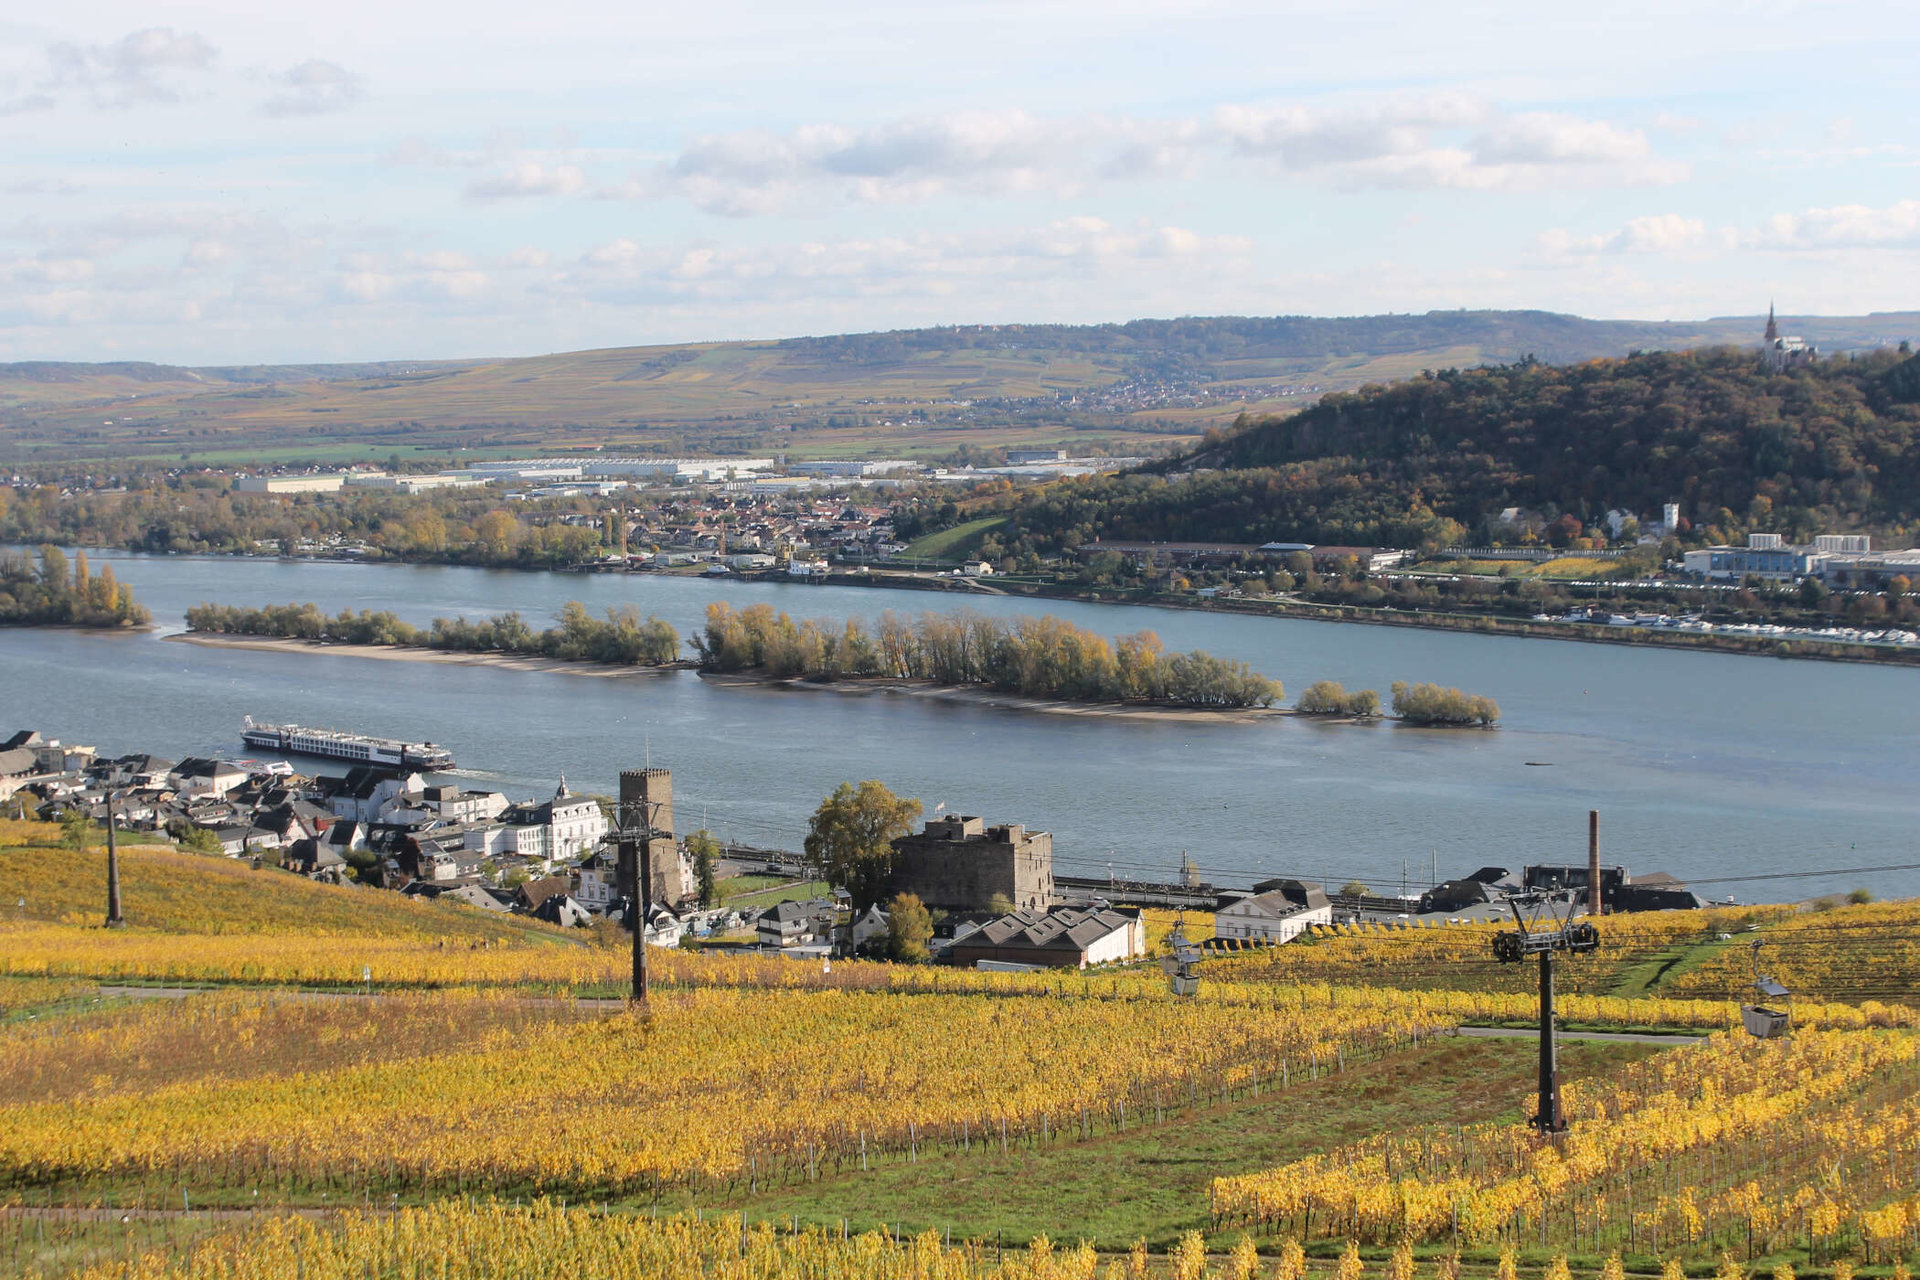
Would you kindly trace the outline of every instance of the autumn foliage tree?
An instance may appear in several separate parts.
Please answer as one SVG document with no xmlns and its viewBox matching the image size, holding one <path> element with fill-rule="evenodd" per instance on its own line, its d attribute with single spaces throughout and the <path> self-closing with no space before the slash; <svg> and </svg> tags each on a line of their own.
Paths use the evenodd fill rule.
<svg viewBox="0 0 1920 1280">
<path fill-rule="evenodd" d="M 803 848 L 809 870 L 815 877 L 849 891 L 857 913 L 883 900 L 893 871 L 893 839 L 908 834 L 923 808 L 917 799 L 899 797 L 877 779 L 857 783 L 842 782 L 820 805 L 811 818 Z"/>
<path fill-rule="evenodd" d="M 917 895 L 903 892 L 893 896 L 888 905 L 888 955 L 892 960 L 909 963 L 923 963 L 929 958 L 929 947 L 933 934 L 931 914 Z"/>
</svg>

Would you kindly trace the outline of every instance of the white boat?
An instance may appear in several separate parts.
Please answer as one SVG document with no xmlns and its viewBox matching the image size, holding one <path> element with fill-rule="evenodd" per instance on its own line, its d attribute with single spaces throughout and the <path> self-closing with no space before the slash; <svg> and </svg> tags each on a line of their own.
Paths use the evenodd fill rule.
<svg viewBox="0 0 1920 1280">
<path fill-rule="evenodd" d="M 289 754 L 299 754 L 387 767 L 441 770 L 455 768 L 455 759 L 449 751 L 431 742 L 414 742 L 290 724 L 256 724 L 249 715 L 243 722 L 242 738 L 249 746 Z"/>
</svg>

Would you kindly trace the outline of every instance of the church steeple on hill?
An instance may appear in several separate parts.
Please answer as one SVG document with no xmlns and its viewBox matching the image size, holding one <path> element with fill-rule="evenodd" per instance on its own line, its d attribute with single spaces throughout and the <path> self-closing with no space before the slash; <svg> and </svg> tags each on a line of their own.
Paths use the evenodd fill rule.
<svg viewBox="0 0 1920 1280">
<path fill-rule="evenodd" d="M 1768 319 L 1764 335 L 1764 341 L 1769 344 L 1776 342 L 1780 336 L 1774 313 L 1774 304 L 1770 299 Z"/>
</svg>

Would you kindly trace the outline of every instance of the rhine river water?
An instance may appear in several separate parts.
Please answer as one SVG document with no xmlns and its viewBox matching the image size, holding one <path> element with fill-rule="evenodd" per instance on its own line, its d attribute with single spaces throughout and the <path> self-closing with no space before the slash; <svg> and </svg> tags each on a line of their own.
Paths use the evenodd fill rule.
<svg viewBox="0 0 1920 1280">
<path fill-rule="evenodd" d="M 95 555 L 135 588 L 165 634 L 193 603 L 315 602 L 324 610 L 386 608 L 413 622 L 518 609 L 539 627 L 572 598 L 597 611 L 628 602 L 690 633 L 710 600 L 769 601 L 799 618 L 970 608 L 991 614 L 1053 613 L 1111 636 L 1151 628 L 1173 649 L 1205 648 L 1285 681 L 1290 698 L 1321 677 L 1385 691 L 1394 679 L 1438 681 L 1496 698 L 1505 724 L 1494 732 L 1319 724 L 1298 718 L 1216 725 L 1067 717 L 909 698 L 712 687 L 689 672 L 603 678 L 315 655 L 213 650 L 146 635 L 0 629 L 0 730 L 29 726 L 112 753 L 238 754 L 242 715 L 434 740 L 456 752 L 464 779 L 522 798 L 551 791 L 562 772 L 573 789 L 612 792 L 619 769 L 651 762 L 674 770 L 678 821 L 743 841 L 797 849 L 810 811 L 837 782 L 873 777 L 936 808 L 1050 830 L 1061 870 L 1171 880 L 1185 850 L 1213 883 L 1242 884 L 1272 873 L 1366 882 L 1379 891 L 1425 888 L 1436 860 L 1442 879 L 1489 864 L 1584 860 L 1587 809 L 1602 810 L 1603 860 L 1693 878 L 1707 895 L 1770 901 L 1865 886 L 1881 894 L 1920 895 L 1920 871 L 1709 885 L 1707 878 L 1920 862 L 1920 670 L 1056 602 L 862 588 L 284 561 Z"/>
</svg>

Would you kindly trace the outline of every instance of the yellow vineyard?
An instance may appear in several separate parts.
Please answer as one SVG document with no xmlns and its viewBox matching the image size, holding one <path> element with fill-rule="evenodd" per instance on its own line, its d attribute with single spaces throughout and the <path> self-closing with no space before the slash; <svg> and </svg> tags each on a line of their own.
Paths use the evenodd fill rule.
<svg viewBox="0 0 1920 1280">
<path fill-rule="evenodd" d="M 265 1048 L 290 1024 L 333 1023 L 338 1039 L 366 1034 L 365 1012 L 344 1001 L 324 1014 L 291 1014 L 267 996 L 227 997 L 185 1011 L 149 1012 L 77 1038 L 28 1031 L 0 1039 L 0 1061 L 39 1071 L 47 1086 L 0 1109 L 0 1169 L 16 1187 L 130 1176 L 163 1185 L 248 1182 L 293 1191 L 365 1186 L 412 1191 L 512 1186 L 585 1194 L 650 1195 L 670 1186 L 745 1188 L 866 1165 L 883 1155 L 966 1154 L 1136 1128 L 1194 1102 L 1284 1084 L 1434 1033 L 1440 1025 L 1404 1010 L 1357 1004 L 1300 1017 L 1300 1006 L 1270 1005 L 1254 1017 L 1233 1006 L 1181 1005 L 1169 997 L 1111 1000 L 777 991 L 694 990 L 657 997 L 652 1017 L 583 1018 L 573 1001 L 537 1008 L 517 997 L 423 996 L 396 1002 L 385 1032 L 337 1064 L 282 1077 L 249 1071 L 242 1051 L 232 1068 L 117 1084 L 109 1062 L 185 1055 L 194 1041 L 229 1040 Z M 155 1041 L 188 1035 L 169 1055 Z"/>
<path fill-rule="evenodd" d="M 1492 960 L 1493 925 L 1321 930 L 1283 947 L 1209 955 L 1196 998 L 1173 998 L 1158 964 L 1030 974 L 656 949 L 650 1009 L 625 1005 L 629 958 L 615 931 L 566 930 L 154 847 L 122 850 L 128 929 L 101 929 L 102 853 L 64 849 L 48 825 L 0 823 L 0 870 L 22 887 L 0 911 L 0 1271 L 123 1280 L 370 1280 L 553 1275 L 738 1280 L 1549 1280 L 1758 1276 L 1901 1280 L 1920 1247 L 1920 902 L 1663 913 L 1601 920 L 1602 948 L 1559 965 L 1562 1027 L 1691 1031 L 1703 1038 L 1569 1047 L 1568 1133 L 1546 1140 L 1525 1125 L 1532 1044 L 1454 1035 L 1466 1025 L 1525 1028 L 1537 1014 L 1534 967 Z M 1791 1037 L 1761 1042 L 1741 1032 L 1739 1004 L 1757 967 L 1793 988 Z M 841 1233 L 847 1222 L 908 1222 L 907 1235 Z M 1175 913 L 1153 912 L 1149 930 L 1162 943 Z M 1204 939 L 1212 921 L 1189 913 L 1187 936 Z"/>
<path fill-rule="evenodd" d="M 1385 1135 L 1266 1172 L 1215 1181 L 1212 1208 L 1221 1219 L 1307 1235 L 1345 1236 L 1370 1241 L 1551 1241 L 1573 1249 L 1671 1253 L 1705 1247 L 1766 1254 L 1802 1241 L 1815 1253 L 1859 1245 L 1881 1255 L 1920 1245 L 1920 1207 L 1914 1173 L 1920 1154 L 1920 1110 L 1910 1103 L 1920 1079 L 1920 1040 L 1906 1033 L 1804 1032 L 1790 1040 L 1765 1042 L 1730 1034 L 1646 1061 L 1604 1085 L 1567 1090 L 1567 1110 L 1578 1118 L 1565 1136 L 1549 1141 L 1521 1124 Z"/>
<path fill-rule="evenodd" d="M 1535 978 L 1530 967 L 1499 964 L 1491 954 L 1492 935 L 1513 927 L 1513 921 L 1446 924 L 1417 919 L 1402 927 L 1335 925 L 1315 929 L 1306 942 L 1240 954 L 1218 962 L 1213 976 L 1270 981 L 1323 981 L 1429 989 L 1449 988 L 1520 992 L 1531 989 Z M 1600 923 L 1601 947 L 1597 952 L 1569 959 L 1561 968 L 1561 989 L 1577 993 L 1612 993 L 1637 966 L 1658 962 L 1690 946 L 1723 949 L 1722 936 L 1741 938 L 1791 916 L 1791 907 L 1769 906 L 1611 916 Z M 1729 991 L 1702 983 L 1689 987 L 1685 994 L 1724 998 Z"/>
<path fill-rule="evenodd" d="M 250 863 L 150 846 L 131 846 L 120 849 L 123 908 L 127 920 L 138 929 L 212 935 L 260 935 L 294 930 L 308 935 L 345 934 L 393 938 L 480 941 L 499 938 L 565 938 L 564 932 L 524 917 L 504 920 L 496 913 L 419 901 L 398 894 L 320 884 L 270 869 L 252 870 Z M 0 873 L 11 888 L 0 910 L 0 923 L 100 924 L 105 906 L 106 857 L 97 832 L 90 849 L 75 851 L 59 847 L 60 828 L 51 824 L 0 820 Z"/>
<path fill-rule="evenodd" d="M 449 1201 L 387 1213 L 348 1211 L 316 1219 L 281 1215 L 218 1234 L 197 1247 L 147 1251 L 69 1273 L 77 1280 L 310 1280 L 496 1280 L 500 1277 L 564 1276 L 574 1280 L 1007 1280 L 1303 1280 L 1310 1271 L 1298 1248 L 1268 1265 L 1245 1239 L 1226 1256 L 1210 1256 L 1198 1234 L 1191 1234 L 1161 1258 L 1139 1245 L 1122 1257 L 1103 1257 L 1083 1242 L 1069 1246 L 1041 1236 L 1014 1250 L 978 1241 L 953 1242 L 932 1231 L 915 1236 L 825 1229 L 783 1230 L 768 1222 L 749 1224 L 737 1215 L 651 1217 L 639 1214 L 567 1208 L 544 1198 L 524 1207 L 489 1199 Z M 1359 1280 L 1359 1273 L 1344 1260 L 1335 1268 L 1317 1267 L 1320 1274 Z M 1412 1269 L 1390 1270 L 1388 1280 L 1413 1280 Z"/>
</svg>

